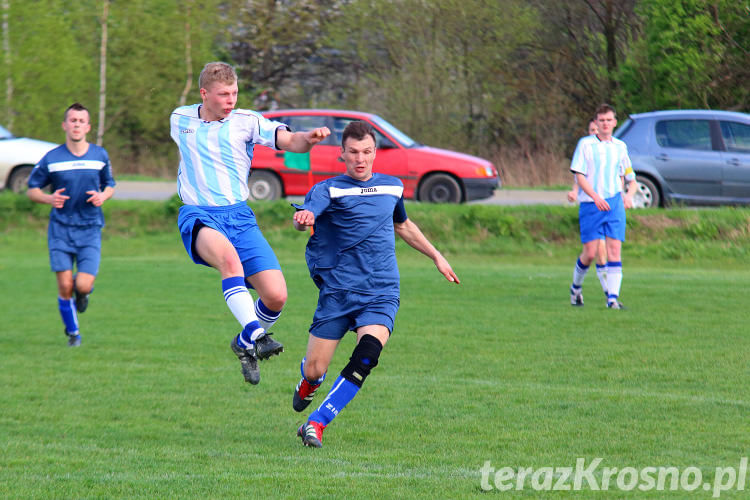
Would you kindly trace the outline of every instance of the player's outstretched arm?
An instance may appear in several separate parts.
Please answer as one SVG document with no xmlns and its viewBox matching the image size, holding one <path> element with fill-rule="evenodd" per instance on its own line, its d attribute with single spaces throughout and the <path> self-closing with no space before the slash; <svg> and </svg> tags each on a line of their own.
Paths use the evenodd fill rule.
<svg viewBox="0 0 750 500">
<path fill-rule="evenodd" d="M 432 259 L 440 273 L 444 275 L 447 280 L 459 284 L 460 281 L 448 262 L 436 248 L 426 238 L 416 224 L 408 219 L 401 223 L 394 223 L 395 232 L 408 244 L 428 257 Z"/>
<path fill-rule="evenodd" d="M 307 210 L 298 210 L 293 216 L 293 223 L 295 228 L 299 231 L 305 231 L 309 227 L 314 225 L 315 220 L 315 216 L 311 211 Z"/>
<path fill-rule="evenodd" d="M 283 129 L 277 131 L 276 141 L 277 145 L 280 149 L 295 153 L 305 153 L 311 150 L 314 145 L 319 143 L 330 135 L 330 130 L 326 127 L 320 127 L 304 132 L 297 132 L 293 133 Z"/>
</svg>

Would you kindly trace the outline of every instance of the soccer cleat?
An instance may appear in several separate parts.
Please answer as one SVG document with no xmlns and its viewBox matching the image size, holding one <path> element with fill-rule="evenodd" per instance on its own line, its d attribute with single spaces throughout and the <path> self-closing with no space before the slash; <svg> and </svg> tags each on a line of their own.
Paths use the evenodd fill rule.
<svg viewBox="0 0 750 500">
<path fill-rule="evenodd" d="M 582 293 L 581 289 L 575 290 L 572 286 L 570 289 L 571 305 L 579 307 L 584 305 Z"/>
<path fill-rule="evenodd" d="M 320 448 L 322 447 L 322 436 L 325 426 L 315 421 L 309 421 L 308 423 L 304 424 L 298 428 L 297 434 L 302 440 L 303 445 L 306 446 Z"/>
<path fill-rule="evenodd" d="M 271 338 L 272 333 L 267 332 L 255 339 L 255 355 L 258 359 L 263 360 L 267 359 L 273 355 L 277 355 L 283 351 L 283 345 Z"/>
<path fill-rule="evenodd" d="M 231 349 L 239 359 L 243 376 L 246 382 L 256 385 L 260 382 L 260 371 L 258 365 L 258 358 L 255 356 L 254 347 L 246 350 L 238 345 L 236 337 L 234 337 L 230 345 Z"/>
<path fill-rule="evenodd" d="M 77 347 L 81 345 L 81 335 L 79 334 L 74 334 L 72 335 L 68 333 L 66 329 L 64 329 L 64 334 L 67 336 L 68 340 L 68 346 L 71 347 Z"/>
<path fill-rule="evenodd" d="M 77 289 L 74 291 L 75 299 L 75 303 L 76 309 L 78 313 L 84 313 L 88 306 L 89 298 L 89 294 L 80 293 Z"/>
<path fill-rule="evenodd" d="M 610 309 L 614 309 L 625 310 L 627 309 L 623 304 L 616 300 L 612 301 L 609 301 L 606 306 Z"/>
<path fill-rule="evenodd" d="M 295 388 L 293 399 L 293 409 L 298 412 L 305 410 L 312 401 L 317 390 L 321 384 L 310 384 L 303 376 Z"/>
</svg>

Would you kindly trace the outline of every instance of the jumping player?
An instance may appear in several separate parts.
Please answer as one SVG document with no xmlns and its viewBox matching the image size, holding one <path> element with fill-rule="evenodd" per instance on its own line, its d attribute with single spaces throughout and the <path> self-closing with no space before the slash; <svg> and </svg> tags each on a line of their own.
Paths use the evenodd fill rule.
<svg viewBox="0 0 750 500">
<path fill-rule="evenodd" d="M 607 307 L 614 309 L 625 309 L 619 300 L 622 277 L 621 246 L 625 238 L 626 220 L 625 209 L 631 208 L 636 187 L 634 176 L 628 184 L 628 190 L 623 198 L 621 179 L 631 167 L 626 144 L 611 135 L 617 123 L 614 108 L 604 103 L 596 111 L 597 133 L 580 139 L 575 151 L 570 167 L 575 176 L 580 189 L 579 224 L 583 249 L 575 265 L 572 284 L 570 289 L 571 305 L 583 306 L 582 284 L 589 266 L 596 256 L 600 238 L 605 238 L 607 255 L 606 275 Z"/>
<path fill-rule="evenodd" d="M 301 231 L 310 226 L 314 226 L 314 232 L 307 244 L 306 259 L 312 279 L 319 289 L 319 298 L 310 331 L 306 355 L 301 362 L 301 378 L 294 391 L 292 408 L 300 413 L 306 409 L 324 378 L 339 342 L 349 329 L 357 333 L 357 344 L 348 363 L 343 369 L 325 399 L 296 432 L 305 446 L 322 447 L 322 431 L 354 397 L 373 368 L 377 366 L 380 354 L 393 329 L 395 316 L 400 304 L 399 275 L 396 258 L 394 231 L 411 246 L 433 260 L 437 268 L 448 281 L 458 284 L 459 280 L 447 261 L 424 236 L 415 223 L 407 218 L 403 200 L 403 183 L 397 178 L 372 172 L 376 149 L 374 130 L 366 122 L 354 121 L 348 124 L 342 135 L 342 155 L 346 168 L 345 174 L 317 183 L 309 192 L 293 218 L 295 228 Z"/>
<path fill-rule="evenodd" d="M 282 344 L 271 338 L 268 330 L 278 319 L 287 298 L 286 284 L 277 258 L 258 227 L 254 214 L 247 204 L 249 191 L 247 183 L 255 144 L 298 153 L 305 153 L 331 133 L 326 126 L 306 132 L 292 133 L 286 125 L 265 118 L 257 112 L 235 108 L 238 92 L 237 74 L 229 64 L 213 62 L 206 64 L 198 79 L 202 103 L 176 108 L 171 115 L 171 136 L 179 147 L 178 193 L 184 204 L 179 211 L 178 224 L 184 246 L 194 263 L 213 267 L 220 273 L 224 298 L 230 310 L 242 327 L 242 331 L 231 340 L 230 347 L 240 361 L 244 380 L 252 384 L 260 383 L 260 372 L 257 362 L 284 351 Z M 259 297 L 254 303 L 247 286 L 256 289 Z"/>
<path fill-rule="evenodd" d="M 34 202 L 51 205 L 48 235 L 50 266 L 56 274 L 58 289 L 58 307 L 63 323 L 69 346 L 74 347 L 82 344 L 77 313 L 83 313 L 88 307 L 89 295 L 92 291 L 99 267 L 101 254 L 101 230 L 105 223 L 101 205 L 113 195 L 115 185 L 107 152 L 104 148 L 87 142 L 86 135 L 90 129 L 89 111 L 79 103 L 74 103 L 66 109 L 62 126 L 65 133 L 65 143 L 48 152 L 34 168 L 29 178 L 27 195 Z M 45 193 L 42 189 L 51 184 L 52 194 Z M 73 274 L 74 262 L 77 272 Z"/>
</svg>

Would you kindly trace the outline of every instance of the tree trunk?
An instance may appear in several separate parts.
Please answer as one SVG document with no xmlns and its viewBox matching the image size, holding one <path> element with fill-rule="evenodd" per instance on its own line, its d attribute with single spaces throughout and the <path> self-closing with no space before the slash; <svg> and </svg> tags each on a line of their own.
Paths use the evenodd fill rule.
<svg viewBox="0 0 750 500">
<path fill-rule="evenodd" d="M 191 28 L 190 23 L 191 7 L 188 3 L 185 25 L 185 52 L 186 74 L 186 81 L 179 100 L 179 106 L 184 106 L 186 103 L 187 97 L 190 92 L 193 78 L 191 48 Z"/>
<path fill-rule="evenodd" d="M 97 134 L 96 144 L 101 146 L 103 141 L 103 136 L 105 129 L 106 105 L 106 69 L 107 63 L 106 59 L 107 55 L 107 28 L 108 20 L 109 0 L 103 0 L 103 5 L 101 21 L 101 34 L 100 57 L 100 79 L 99 108 Z"/>
<path fill-rule="evenodd" d="M 12 67 L 11 64 L 12 61 L 10 47 L 9 17 L 10 7 L 10 0 L 2 0 L 2 7 L 3 12 L 2 19 L 3 42 L 4 60 L 4 64 L 7 72 L 6 79 L 6 95 L 5 120 L 7 129 L 12 132 L 13 128 L 14 114 L 12 107 L 13 89 Z"/>
</svg>

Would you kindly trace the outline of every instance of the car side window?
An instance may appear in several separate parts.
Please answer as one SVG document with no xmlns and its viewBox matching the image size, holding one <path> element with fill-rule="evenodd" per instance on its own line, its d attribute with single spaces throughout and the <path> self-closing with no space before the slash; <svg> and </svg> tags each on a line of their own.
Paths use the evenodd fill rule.
<svg viewBox="0 0 750 500">
<path fill-rule="evenodd" d="M 733 152 L 750 153 L 750 125 L 736 122 L 720 121 L 720 127 L 724 142 L 728 151 Z"/>
<path fill-rule="evenodd" d="M 334 117 L 333 119 L 334 127 L 331 135 L 335 136 L 336 144 L 340 145 L 344 130 L 349 123 L 355 120 L 351 118 L 341 117 Z M 389 139 L 373 127 L 376 139 L 376 148 L 396 148 L 396 145 Z"/>
<path fill-rule="evenodd" d="M 278 120 L 289 125 L 293 132 L 302 131 L 308 131 L 320 127 L 329 126 L 328 116 L 308 115 L 303 115 L 301 116 L 292 116 L 279 118 Z M 326 145 L 336 145 L 336 143 L 333 134 L 320 143 Z"/>
<path fill-rule="evenodd" d="M 663 120 L 656 123 L 656 134 L 657 142 L 661 147 L 711 151 L 712 147 L 710 128 L 710 124 L 708 120 Z"/>
</svg>

